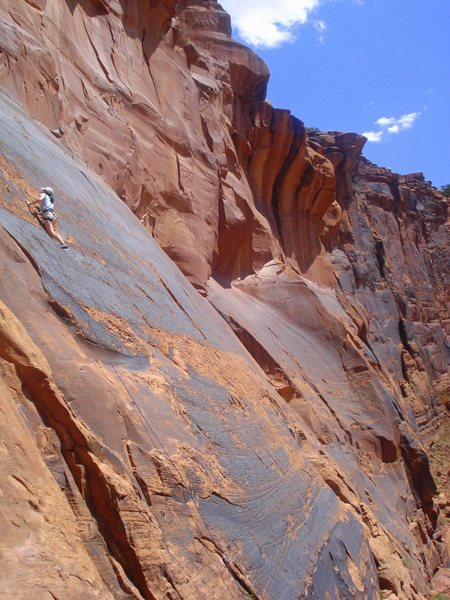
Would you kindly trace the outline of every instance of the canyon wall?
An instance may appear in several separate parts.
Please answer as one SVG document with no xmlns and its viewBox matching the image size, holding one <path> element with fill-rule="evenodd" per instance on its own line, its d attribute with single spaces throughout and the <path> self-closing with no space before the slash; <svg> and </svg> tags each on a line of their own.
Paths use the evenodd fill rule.
<svg viewBox="0 0 450 600">
<path fill-rule="evenodd" d="M 279 600 L 345 598 L 426 598 L 434 572 L 445 565 L 444 496 L 439 501 L 427 454 L 449 409 L 445 335 L 448 328 L 445 281 L 447 202 L 420 174 L 401 176 L 369 163 L 361 154 L 366 139 L 356 134 L 310 130 L 288 111 L 274 108 L 265 100 L 269 69 L 252 51 L 231 39 L 230 18 L 215 1 L 135 0 L 6 0 L 0 9 L 0 265 L 0 319 L 2 522 L 0 598 L 254 598 Z M 54 187 L 61 230 L 71 243 L 68 251 L 58 250 L 25 205 L 43 184 Z"/>
</svg>

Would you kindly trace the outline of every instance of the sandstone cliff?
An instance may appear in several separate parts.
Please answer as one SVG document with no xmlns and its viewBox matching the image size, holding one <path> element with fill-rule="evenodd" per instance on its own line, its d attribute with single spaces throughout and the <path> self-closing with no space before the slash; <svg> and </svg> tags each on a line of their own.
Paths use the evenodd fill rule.
<svg viewBox="0 0 450 600">
<path fill-rule="evenodd" d="M 275 109 L 264 99 L 269 69 L 253 52 L 232 40 L 229 17 L 215 1 L 135 0 L 6 0 L 0 8 L 0 242 L 1 500 L 1 598 L 293 599 L 379 598 L 380 589 L 392 598 L 425 599 L 433 573 L 445 564 L 443 521 L 445 498 L 435 505 L 436 488 L 426 454 L 448 412 L 445 345 L 446 326 L 445 283 L 447 203 L 419 174 L 400 176 L 367 162 L 361 154 L 365 139 L 358 135 L 310 130 L 287 111 Z M 70 239 L 70 249 L 60 252 L 24 204 L 42 184 L 55 188 L 62 232 Z"/>
</svg>

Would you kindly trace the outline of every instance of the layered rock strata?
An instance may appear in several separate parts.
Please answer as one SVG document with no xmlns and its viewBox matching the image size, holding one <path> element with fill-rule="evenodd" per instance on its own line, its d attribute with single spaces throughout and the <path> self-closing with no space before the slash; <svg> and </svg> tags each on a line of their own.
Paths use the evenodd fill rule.
<svg viewBox="0 0 450 600">
<path fill-rule="evenodd" d="M 1 547 L 5 576 L 0 592 L 4 597 L 133 598 L 378 598 L 380 589 L 407 599 L 426 598 L 429 581 L 440 564 L 441 543 L 436 537 L 435 487 L 426 451 L 447 411 L 445 358 L 445 254 L 447 203 L 418 173 L 402 177 L 368 163 L 360 154 L 365 141 L 360 135 L 310 131 L 288 111 L 275 109 L 265 100 L 268 68 L 253 52 L 232 40 L 229 16 L 213 1 L 34 0 L 20 4 L 7 0 L 0 10 L 1 145 L 0 216 L 1 223 L 0 344 L 2 392 L 2 508 L 6 535 Z M 56 192 L 63 231 L 72 246 L 60 255 L 23 203 L 50 181 Z M 209 299 L 196 295 L 184 276 Z"/>
</svg>

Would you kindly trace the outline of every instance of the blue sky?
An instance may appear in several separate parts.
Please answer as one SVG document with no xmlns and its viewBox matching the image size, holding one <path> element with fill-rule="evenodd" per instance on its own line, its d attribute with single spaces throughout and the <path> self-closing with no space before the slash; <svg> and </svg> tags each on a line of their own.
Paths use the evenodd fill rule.
<svg viewBox="0 0 450 600">
<path fill-rule="evenodd" d="M 231 15 L 234 37 L 250 46 L 265 60 L 271 71 L 268 98 L 276 108 L 287 108 L 308 126 L 326 130 L 349 131 L 366 134 L 370 139 L 363 152 L 369 160 L 403 174 L 420 171 L 437 187 L 450 183 L 450 0 L 218 0 Z"/>
</svg>

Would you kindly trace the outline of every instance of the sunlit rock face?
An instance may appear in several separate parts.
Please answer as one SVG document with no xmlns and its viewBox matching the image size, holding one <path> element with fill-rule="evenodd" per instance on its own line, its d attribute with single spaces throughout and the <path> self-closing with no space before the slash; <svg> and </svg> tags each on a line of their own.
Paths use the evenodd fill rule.
<svg viewBox="0 0 450 600">
<path fill-rule="evenodd" d="M 426 452 L 448 408 L 445 345 L 445 284 L 447 203 L 419 174 L 400 176 L 371 164 L 360 155 L 365 141 L 360 135 L 310 130 L 287 110 L 274 109 L 265 99 L 269 69 L 254 52 L 231 39 L 230 17 L 214 1 L 5 0 L 0 8 L 0 267 L 0 327 L 1 485 L 2 575 L 0 597 L 198 599 L 253 598 L 280 600 L 337 598 L 376 599 L 384 589 L 393 598 L 427 598 L 430 580 L 440 564 L 442 516 L 448 501 L 433 505 L 436 490 Z M 25 205 L 42 185 L 54 187 L 60 226 L 71 247 L 65 252 L 49 239 Z"/>
<path fill-rule="evenodd" d="M 268 260 L 286 255 L 305 272 L 320 252 L 319 235 L 323 227 L 322 219 L 333 203 L 335 186 L 331 164 L 308 144 L 303 124 L 285 111 L 274 110 L 264 100 L 269 73 L 266 64 L 250 50 L 230 38 L 230 17 L 214 2 L 141 2 L 46 2 L 39 7 L 27 5 L 5 7 L 3 70 L 3 84 L 30 112 L 104 180 L 122 198 L 195 285 L 203 288 L 212 271 L 233 278 L 263 266 Z"/>
</svg>

